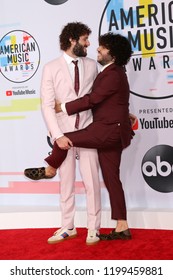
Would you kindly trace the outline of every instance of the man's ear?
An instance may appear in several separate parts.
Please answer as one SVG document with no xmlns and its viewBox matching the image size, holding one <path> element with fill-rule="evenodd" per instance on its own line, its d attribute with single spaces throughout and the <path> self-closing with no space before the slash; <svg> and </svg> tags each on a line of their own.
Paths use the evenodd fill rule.
<svg viewBox="0 0 173 280">
<path fill-rule="evenodd" d="M 76 40 L 71 38 L 69 40 L 71 44 L 71 45 L 75 45 L 76 44 Z"/>
</svg>

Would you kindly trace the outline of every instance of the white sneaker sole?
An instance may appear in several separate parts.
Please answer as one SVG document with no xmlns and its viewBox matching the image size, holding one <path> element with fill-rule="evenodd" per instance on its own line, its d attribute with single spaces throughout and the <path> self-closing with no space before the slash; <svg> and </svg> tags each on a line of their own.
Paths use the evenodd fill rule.
<svg viewBox="0 0 173 280">
<path fill-rule="evenodd" d="M 68 237 L 57 240 L 52 240 L 54 241 L 49 240 L 51 241 L 48 240 L 48 242 L 47 240 L 48 244 L 54 244 L 62 242 L 66 240 L 72 239 L 78 236 L 77 235 L 77 234 L 69 236 Z"/>
<path fill-rule="evenodd" d="M 95 245 L 101 241 L 99 239 L 98 241 L 91 242 L 87 242 L 86 240 L 86 245 Z"/>
</svg>

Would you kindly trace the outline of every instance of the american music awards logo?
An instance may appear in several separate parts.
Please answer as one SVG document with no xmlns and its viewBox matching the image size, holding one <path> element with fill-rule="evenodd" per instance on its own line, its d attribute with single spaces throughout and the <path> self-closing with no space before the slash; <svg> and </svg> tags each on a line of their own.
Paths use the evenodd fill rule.
<svg viewBox="0 0 173 280">
<path fill-rule="evenodd" d="M 39 47 L 36 41 L 32 35 L 27 32 L 23 30 L 13 30 L 6 34 L 0 41 L 0 65 L 1 73 L 4 77 L 10 81 L 17 83 L 21 83 L 26 81 L 30 79 L 36 72 L 39 66 L 40 62 L 40 52 Z"/>
<path fill-rule="evenodd" d="M 168 98 L 173 96 L 173 1 L 167 0 L 168 1 L 158 0 L 126 0 L 122 1 L 108 0 L 101 17 L 99 29 L 99 35 L 108 32 L 120 33 L 128 38 L 130 41 L 134 52 L 130 62 L 127 66 L 127 72 L 130 84 L 131 93 L 137 96 L 150 99 L 161 99 Z"/>
</svg>

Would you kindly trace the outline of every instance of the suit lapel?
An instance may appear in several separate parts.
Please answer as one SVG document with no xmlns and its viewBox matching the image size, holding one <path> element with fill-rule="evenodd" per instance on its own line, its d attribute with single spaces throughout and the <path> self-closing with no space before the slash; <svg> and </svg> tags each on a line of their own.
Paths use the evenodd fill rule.
<svg viewBox="0 0 173 280">
<path fill-rule="evenodd" d="M 95 80 L 96 81 L 102 78 L 105 74 L 105 73 L 110 71 L 110 70 L 115 68 L 116 67 L 117 67 L 114 63 L 112 64 L 107 67 L 102 71 L 99 72 Z"/>
<path fill-rule="evenodd" d="M 61 68 L 63 73 L 63 75 L 69 85 L 74 92 L 75 92 L 73 82 L 71 76 L 69 72 L 68 66 L 63 56 L 61 56 L 60 59 Z"/>
</svg>

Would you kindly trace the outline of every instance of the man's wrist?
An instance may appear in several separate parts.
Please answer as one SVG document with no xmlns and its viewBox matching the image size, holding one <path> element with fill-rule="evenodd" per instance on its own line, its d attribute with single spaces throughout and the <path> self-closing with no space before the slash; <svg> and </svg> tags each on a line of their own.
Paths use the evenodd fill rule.
<svg viewBox="0 0 173 280">
<path fill-rule="evenodd" d="M 55 141 L 64 136 L 63 134 L 61 135 L 60 135 L 56 137 L 55 137 L 54 141 Z"/>
</svg>

